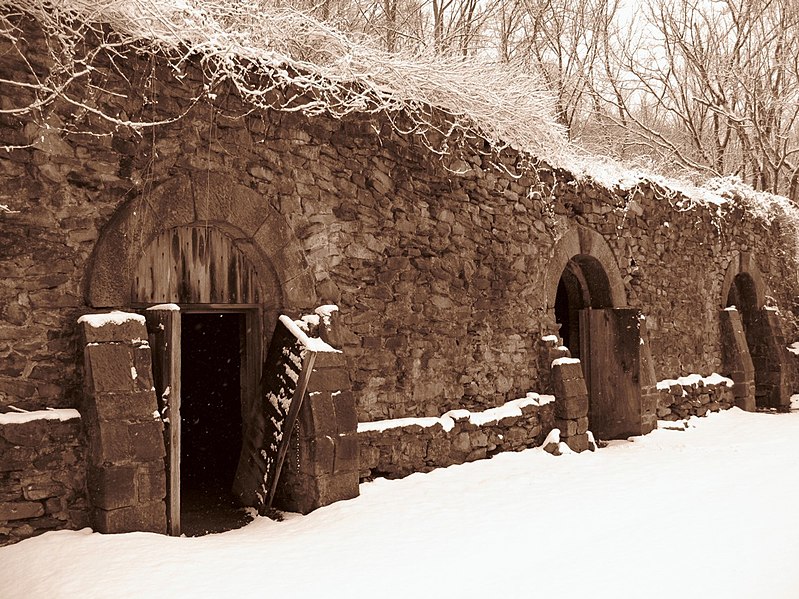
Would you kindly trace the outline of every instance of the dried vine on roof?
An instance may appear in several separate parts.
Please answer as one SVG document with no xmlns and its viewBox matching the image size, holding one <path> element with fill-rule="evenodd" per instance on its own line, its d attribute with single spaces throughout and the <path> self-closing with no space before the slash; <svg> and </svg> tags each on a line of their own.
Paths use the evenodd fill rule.
<svg viewBox="0 0 799 599">
<path fill-rule="evenodd" d="M 378 50 L 364 40 L 356 40 L 304 13 L 261 0 L 0 0 L 0 34 L 10 38 L 16 35 L 9 15 L 22 12 L 35 18 L 49 37 L 56 70 L 48 79 L 13 83 L 37 92 L 35 100 L 14 110 L 38 109 L 60 97 L 81 104 L 66 91 L 71 82 L 89 76 L 99 50 L 112 53 L 126 44 L 167 57 L 179 77 L 189 61 L 202 66 L 208 91 L 224 80 L 232 83 L 246 102 L 255 107 L 340 117 L 355 112 L 382 112 L 392 116 L 402 111 L 406 128 L 417 133 L 436 131 L 438 138 L 477 131 L 495 147 L 511 145 L 523 150 L 553 152 L 567 143 L 553 112 L 553 99 L 537 78 L 495 64 L 472 59 L 402 55 Z M 98 113 L 110 121 L 139 129 L 155 123 L 145 121 L 123 122 L 115 115 Z M 432 107 L 448 115 L 446 131 L 433 126 Z M 100 41 L 99 48 L 81 43 L 87 38 Z M 273 90 L 296 92 L 275 94 Z"/>
</svg>

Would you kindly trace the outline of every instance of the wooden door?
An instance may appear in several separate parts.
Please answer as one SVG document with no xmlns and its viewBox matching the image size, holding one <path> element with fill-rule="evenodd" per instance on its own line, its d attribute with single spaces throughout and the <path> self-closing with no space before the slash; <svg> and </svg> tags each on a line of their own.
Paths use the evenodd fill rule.
<svg viewBox="0 0 799 599">
<path fill-rule="evenodd" d="M 150 307 L 145 312 L 149 339 L 152 355 L 154 384 L 158 400 L 159 411 L 163 420 L 166 451 L 167 505 L 167 513 L 170 535 L 177 536 L 181 535 L 180 512 L 180 440 L 181 418 L 180 411 L 181 389 L 181 314 L 178 306 L 171 304 Z"/>
<path fill-rule="evenodd" d="M 589 396 L 589 427 L 597 439 L 618 439 L 642 434 L 642 409 L 640 379 L 640 349 L 641 341 L 639 320 L 640 310 L 631 308 L 588 309 L 580 311 L 580 334 L 581 360 Z"/>
</svg>

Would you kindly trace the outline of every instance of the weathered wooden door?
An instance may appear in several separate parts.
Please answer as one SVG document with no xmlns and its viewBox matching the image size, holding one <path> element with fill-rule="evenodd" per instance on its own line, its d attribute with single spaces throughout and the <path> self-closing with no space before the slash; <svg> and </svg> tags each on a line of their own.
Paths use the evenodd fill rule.
<svg viewBox="0 0 799 599">
<path fill-rule="evenodd" d="M 180 409 L 181 359 L 181 314 L 177 305 L 171 304 L 153 306 L 144 311 L 152 355 L 154 384 L 158 400 L 159 411 L 164 424 L 164 433 L 166 450 L 167 514 L 170 534 L 177 537 L 181 534 L 180 511 L 180 434 L 181 422 Z"/>
<path fill-rule="evenodd" d="M 606 309 L 587 309 L 580 312 L 580 355 L 589 395 L 589 428 L 598 439 L 617 439 L 642 434 L 642 409 L 640 379 L 640 347 L 641 341 L 639 320 L 640 310 L 630 308 L 610 308 Z"/>
</svg>

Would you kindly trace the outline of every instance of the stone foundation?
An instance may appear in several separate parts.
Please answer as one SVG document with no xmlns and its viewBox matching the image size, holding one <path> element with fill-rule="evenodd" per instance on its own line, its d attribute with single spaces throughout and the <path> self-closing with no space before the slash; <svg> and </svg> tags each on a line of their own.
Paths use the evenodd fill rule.
<svg viewBox="0 0 799 599">
<path fill-rule="evenodd" d="M 65 528 L 78 529 L 88 525 L 85 476 L 85 450 L 81 440 L 81 421 L 78 411 L 69 409 L 23 413 L 0 414 L 0 546 L 11 543 L 52 530 Z"/>
</svg>

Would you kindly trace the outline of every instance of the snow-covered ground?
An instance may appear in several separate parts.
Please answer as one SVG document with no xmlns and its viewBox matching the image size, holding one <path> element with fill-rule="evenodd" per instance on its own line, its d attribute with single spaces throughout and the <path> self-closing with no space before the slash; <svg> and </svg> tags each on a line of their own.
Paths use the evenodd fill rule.
<svg viewBox="0 0 799 599">
<path fill-rule="evenodd" d="M 290 515 L 281 523 L 259 518 L 241 530 L 198 538 L 173 538 L 143 533 L 104 536 L 86 531 L 50 533 L 0 550 L 0 597 L 25 599 L 154 597 L 227 598 L 276 597 L 349 598 L 370 597 L 515 598 L 540 597 L 799 598 L 799 411 L 788 414 L 745 413 L 736 409 L 692 421 L 688 430 L 659 430 L 630 442 L 615 442 L 598 452 L 555 457 L 536 449 L 392 481 L 381 480 L 361 486 L 361 497 L 321 509 L 307 516 Z"/>
</svg>

